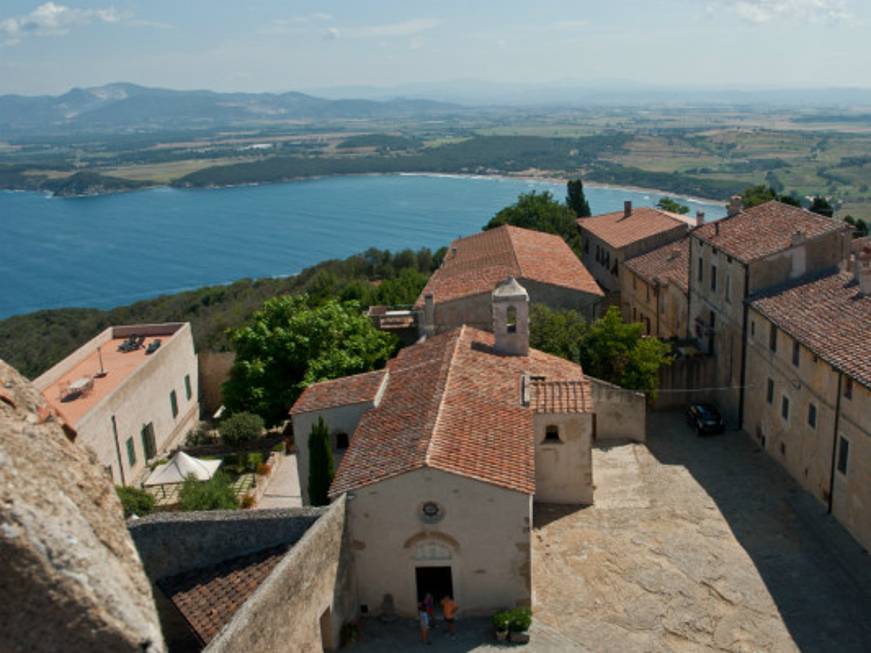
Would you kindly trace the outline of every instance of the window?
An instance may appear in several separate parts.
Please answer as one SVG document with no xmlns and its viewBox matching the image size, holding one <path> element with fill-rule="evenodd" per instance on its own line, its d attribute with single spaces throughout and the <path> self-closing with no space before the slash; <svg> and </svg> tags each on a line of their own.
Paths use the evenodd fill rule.
<svg viewBox="0 0 871 653">
<path fill-rule="evenodd" d="M 192 397 L 192 387 L 191 382 L 190 375 L 185 375 L 184 381 L 185 385 L 186 399 L 189 401 Z"/>
<path fill-rule="evenodd" d="M 766 399 L 768 404 L 773 404 L 774 388 L 774 384 L 773 380 L 769 378 L 767 384 L 767 388 Z"/>
<path fill-rule="evenodd" d="M 731 256 L 727 256 L 727 261 L 730 265 L 731 264 L 733 260 Z"/>
<path fill-rule="evenodd" d="M 143 426 L 141 432 L 142 445 L 146 460 L 150 459 L 155 457 L 157 452 L 156 447 L 156 443 L 153 423 L 149 423 Z"/>
<path fill-rule="evenodd" d="M 336 450 L 346 450 L 349 446 L 349 437 L 347 433 L 343 432 L 335 433 Z"/>
<path fill-rule="evenodd" d="M 786 445 L 785 443 L 781 441 L 779 445 L 781 455 L 785 456 L 786 454 Z"/>
<path fill-rule="evenodd" d="M 514 306 L 509 306 L 507 309 L 506 317 L 507 333 L 517 333 L 517 308 Z"/>
<path fill-rule="evenodd" d="M 775 352 L 777 351 L 777 328 L 773 323 L 770 327 L 769 338 L 769 345 L 770 351 Z"/>
<path fill-rule="evenodd" d="M 789 415 L 790 403 L 789 398 L 784 394 L 782 398 L 781 411 L 781 415 L 784 420 L 789 421 Z"/>
<path fill-rule="evenodd" d="M 726 302 L 731 303 L 731 277 L 729 273 L 726 273 L 725 277 L 724 290 L 725 298 Z"/>
<path fill-rule="evenodd" d="M 792 363 L 795 367 L 799 367 L 800 361 L 800 345 L 798 341 L 793 342 L 792 359 Z"/>
<path fill-rule="evenodd" d="M 843 392 L 843 396 L 847 399 L 852 399 L 853 393 L 853 382 L 850 377 L 845 378 L 845 383 Z"/>
<path fill-rule="evenodd" d="M 637 290 L 637 277 L 634 273 L 632 276 L 632 288 L 633 290 Z"/>
<path fill-rule="evenodd" d="M 698 280 L 700 283 L 703 282 L 703 278 L 704 264 L 702 257 L 699 257 L 698 262 Z"/>
<path fill-rule="evenodd" d="M 710 285 L 712 293 L 717 291 L 717 266 L 713 264 L 711 266 L 711 276 Z"/>
<path fill-rule="evenodd" d="M 807 419 L 808 425 L 812 428 L 816 429 L 817 411 L 816 407 L 812 402 L 808 406 L 808 414 Z"/>
<path fill-rule="evenodd" d="M 559 435 L 559 430 L 558 426 L 554 425 L 550 425 L 546 427 L 545 434 L 544 443 L 561 443 L 562 441 Z"/>
<path fill-rule="evenodd" d="M 132 437 L 131 437 L 127 439 L 126 444 L 127 454 L 129 466 L 131 467 L 135 466 L 136 462 L 136 455 L 134 441 Z"/>
<path fill-rule="evenodd" d="M 750 324 L 750 328 L 751 336 L 755 336 L 755 321 L 751 320 Z"/>
<path fill-rule="evenodd" d="M 839 443 L 837 463 L 837 471 L 846 475 L 848 469 L 849 447 L 849 441 L 843 436 L 839 436 Z"/>
<path fill-rule="evenodd" d="M 179 411 L 178 406 L 177 396 L 175 390 L 170 391 L 170 400 L 173 419 L 177 417 Z"/>
</svg>

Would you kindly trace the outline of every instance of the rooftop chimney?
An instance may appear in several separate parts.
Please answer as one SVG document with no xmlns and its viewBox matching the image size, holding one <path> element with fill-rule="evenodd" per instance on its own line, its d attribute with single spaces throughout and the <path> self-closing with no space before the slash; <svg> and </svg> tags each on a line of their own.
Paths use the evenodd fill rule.
<svg viewBox="0 0 871 653">
<path fill-rule="evenodd" d="M 700 210 L 699 209 L 696 213 L 695 226 L 700 226 L 704 224 L 705 220 L 705 212 Z"/>
<path fill-rule="evenodd" d="M 516 356 L 527 356 L 529 349 L 529 297 L 526 289 L 521 286 L 514 277 L 509 277 L 504 281 L 498 284 L 492 294 L 493 331 L 495 338 L 495 349 L 497 353 Z"/>
<path fill-rule="evenodd" d="M 796 230 L 791 234 L 790 239 L 791 246 L 796 246 L 802 244 L 805 240 L 806 236 L 805 232 L 799 229 L 800 230 Z"/>
<path fill-rule="evenodd" d="M 742 196 L 738 195 L 733 195 L 730 199 L 729 205 L 727 207 L 727 211 L 728 217 L 732 217 L 740 213 L 743 209 L 743 200 Z"/>
<path fill-rule="evenodd" d="M 627 218 L 631 216 L 632 212 L 632 204 L 631 200 L 628 200 L 624 201 L 624 218 Z"/>
<path fill-rule="evenodd" d="M 854 268 L 854 275 L 859 285 L 860 291 L 863 295 L 871 295 L 871 245 L 866 245 L 856 256 Z"/>
</svg>

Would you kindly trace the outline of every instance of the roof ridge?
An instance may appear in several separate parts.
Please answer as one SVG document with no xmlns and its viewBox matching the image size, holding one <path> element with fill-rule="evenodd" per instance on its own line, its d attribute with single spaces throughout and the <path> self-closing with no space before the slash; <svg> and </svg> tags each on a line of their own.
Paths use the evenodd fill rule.
<svg viewBox="0 0 871 653">
<path fill-rule="evenodd" d="M 523 268 L 517 255 L 517 249 L 514 237 L 513 230 L 509 229 L 507 231 L 509 239 L 511 255 L 514 261 L 516 274 L 513 276 L 523 276 L 524 272 Z M 514 225 L 505 225 L 509 227 Z"/>
<path fill-rule="evenodd" d="M 444 381 L 439 390 L 440 395 L 439 402 L 432 428 L 431 428 L 424 458 L 424 465 L 428 467 L 431 466 L 431 459 L 433 442 L 439 429 L 441 419 L 447 391 L 449 387 L 451 374 L 453 370 L 453 362 L 459 348 L 459 344 L 463 338 L 466 330 L 466 325 L 462 324 L 458 330 L 456 340 L 451 348 L 449 348 L 450 354 L 447 358 L 447 369 L 444 377 Z"/>
</svg>

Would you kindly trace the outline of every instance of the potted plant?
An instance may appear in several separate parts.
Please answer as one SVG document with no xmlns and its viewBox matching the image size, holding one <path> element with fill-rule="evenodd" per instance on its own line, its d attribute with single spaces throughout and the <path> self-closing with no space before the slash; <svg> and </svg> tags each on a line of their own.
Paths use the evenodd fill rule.
<svg viewBox="0 0 871 653">
<path fill-rule="evenodd" d="M 499 641 L 505 641 L 508 636 L 511 619 L 510 611 L 499 611 L 492 616 L 492 621 L 496 634 L 496 639 Z"/>
<path fill-rule="evenodd" d="M 516 608 L 510 611 L 509 623 L 510 641 L 516 643 L 528 643 L 529 639 L 528 630 L 531 625 L 532 619 L 532 611 L 528 608 Z"/>
</svg>

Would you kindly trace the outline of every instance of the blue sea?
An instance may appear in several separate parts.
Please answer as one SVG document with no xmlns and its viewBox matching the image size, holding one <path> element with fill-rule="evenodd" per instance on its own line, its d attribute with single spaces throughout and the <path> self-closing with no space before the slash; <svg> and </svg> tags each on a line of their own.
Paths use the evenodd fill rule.
<svg viewBox="0 0 871 653">
<path fill-rule="evenodd" d="M 57 307 L 112 307 L 163 294 L 246 278 L 290 275 L 328 258 L 343 258 L 371 247 L 393 249 L 446 246 L 452 239 L 478 231 L 497 210 L 513 202 L 522 192 L 550 190 L 561 200 L 566 189 L 555 183 L 500 178 L 434 175 L 376 175 L 326 178 L 267 185 L 198 190 L 158 189 L 94 197 L 52 198 L 40 193 L 0 191 L 0 317 Z M 621 209 L 626 198 L 638 206 L 654 206 L 662 194 L 635 190 L 589 187 L 585 190 L 594 214 Z M 724 216 L 723 206 L 691 201 L 691 211 L 704 210 L 709 220 Z"/>
</svg>

